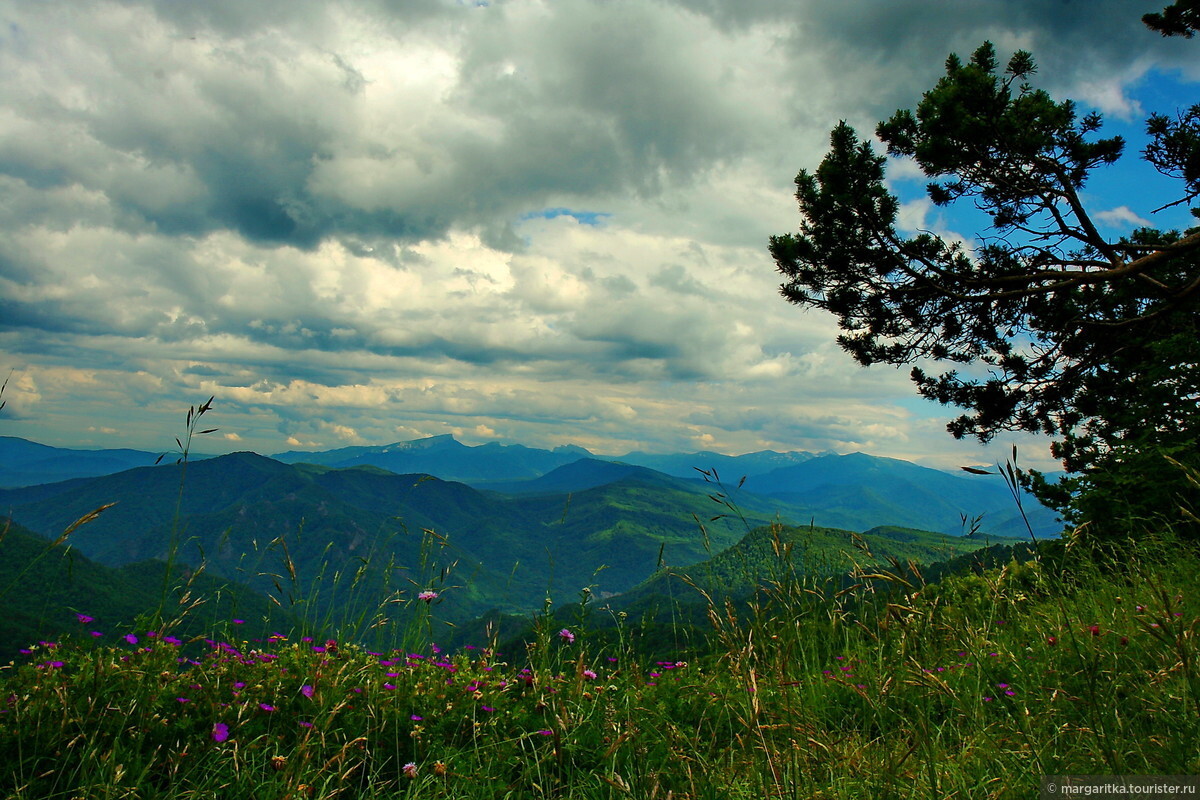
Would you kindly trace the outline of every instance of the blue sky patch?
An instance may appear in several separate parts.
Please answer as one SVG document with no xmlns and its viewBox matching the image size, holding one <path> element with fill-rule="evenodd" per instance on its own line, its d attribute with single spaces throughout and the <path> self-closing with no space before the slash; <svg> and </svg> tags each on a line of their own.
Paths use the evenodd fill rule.
<svg viewBox="0 0 1200 800">
<path fill-rule="evenodd" d="M 538 218 L 551 219 L 561 216 L 569 216 L 574 218 L 581 224 L 598 227 L 604 224 L 605 219 L 613 215 L 609 213 L 593 211 L 575 210 L 564 207 L 555 207 L 527 213 L 521 216 L 521 221 Z"/>
</svg>

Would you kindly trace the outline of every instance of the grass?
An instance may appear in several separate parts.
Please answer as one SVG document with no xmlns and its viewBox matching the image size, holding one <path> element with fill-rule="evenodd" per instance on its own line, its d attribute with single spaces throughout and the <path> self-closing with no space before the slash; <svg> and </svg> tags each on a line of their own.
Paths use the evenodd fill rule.
<svg viewBox="0 0 1200 800">
<path fill-rule="evenodd" d="M 1179 544 L 1144 543 L 1113 560 L 1075 539 L 1027 563 L 921 586 L 884 569 L 860 569 L 856 585 L 795 575 L 787 566 L 744 608 L 714 602 L 708 610 L 713 634 L 706 655 L 648 661 L 621 636 L 600 638 L 543 617 L 527 651 L 500 653 L 486 640 L 450 655 L 430 646 L 372 651 L 349 642 L 254 630 L 233 621 L 211 638 L 180 642 L 165 631 L 137 630 L 129 637 L 91 635 L 104 621 L 81 618 L 78 636 L 37 644 L 0 674 L 0 795 L 11 798 L 284 798 L 1022 798 L 1035 796 L 1041 774 L 1200 774 L 1200 687 L 1196 638 L 1200 621 L 1200 557 Z"/>
</svg>

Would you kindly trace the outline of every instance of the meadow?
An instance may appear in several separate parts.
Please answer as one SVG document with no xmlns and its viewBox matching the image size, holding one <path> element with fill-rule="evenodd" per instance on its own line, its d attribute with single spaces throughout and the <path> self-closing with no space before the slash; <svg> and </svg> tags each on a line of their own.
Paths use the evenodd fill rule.
<svg viewBox="0 0 1200 800">
<path fill-rule="evenodd" d="M 641 621 L 617 615 L 585 591 L 570 615 L 548 608 L 534 619 L 528 647 L 499 646 L 494 638 L 445 653 L 431 639 L 438 604 L 433 590 L 409 598 L 417 614 L 394 649 L 343 641 L 335 631 L 306 635 L 262 628 L 252 620 L 230 619 L 206 636 L 178 639 L 179 611 L 115 631 L 79 608 L 70 637 L 34 643 L 0 672 L 0 787 L 6 798 L 885 798 L 1036 798 L 1040 776 L 1059 774 L 1200 774 L 1200 692 L 1196 640 L 1200 619 L 1200 559 L 1194 549 L 1161 536 L 1099 550 L 1082 534 L 1044 545 L 1032 561 L 953 575 L 926 586 L 910 572 L 865 562 L 849 576 L 807 576 L 792 568 L 790 547 L 776 548 L 777 565 L 746 604 L 710 597 L 708 641 L 676 659 L 640 645 Z M 601 636 L 588 623 L 607 614 L 617 623 Z"/>
</svg>

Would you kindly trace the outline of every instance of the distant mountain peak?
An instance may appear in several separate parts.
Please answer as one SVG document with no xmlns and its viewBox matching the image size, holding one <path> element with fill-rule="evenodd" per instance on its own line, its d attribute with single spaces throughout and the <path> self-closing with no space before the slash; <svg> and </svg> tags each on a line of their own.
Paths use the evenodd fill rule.
<svg viewBox="0 0 1200 800">
<path fill-rule="evenodd" d="M 419 439 L 396 443 L 380 448 L 380 452 L 407 451 L 441 449 L 454 446 L 465 447 L 456 440 L 453 434 L 441 434 Z"/>
</svg>

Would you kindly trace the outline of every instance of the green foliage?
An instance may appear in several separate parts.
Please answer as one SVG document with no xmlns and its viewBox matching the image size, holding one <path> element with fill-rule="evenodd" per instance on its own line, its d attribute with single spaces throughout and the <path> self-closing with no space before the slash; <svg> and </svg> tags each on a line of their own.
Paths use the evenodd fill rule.
<svg viewBox="0 0 1200 800">
<path fill-rule="evenodd" d="M 1186 38 L 1192 38 L 1200 27 L 1200 4 L 1195 0 L 1177 0 L 1159 13 L 1147 13 L 1142 18 L 1143 22 L 1152 29 L 1158 31 L 1164 36 L 1180 35 Z"/>
<path fill-rule="evenodd" d="M 222 636 L 187 640 L 135 627 L 132 637 L 98 644 L 85 636 L 34 646 L 21 662 L 0 670 L 0 794 L 16 798 L 226 796 L 320 798 L 482 798 L 757 797 L 1018 798 L 1034 795 L 1040 775 L 1052 774 L 1192 774 L 1200 770 L 1200 682 L 1196 646 L 1200 623 L 1200 555 L 1172 540 L 1124 553 L 1120 572 L 1077 542 L 924 585 L 915 575 L 863 567 L 847 586 L 798 571 L 799 539 L 766 533 L 768 579 L 745 604 L 713 603 L 706 610 L 716 649 L 646 658 L 631 649 L 632 616 L 605 637 L 592 632 L 598 609 L 587 591 L 574 608 L 576 623 L 542 615 L 529 653 L 498 651 L 485 640 L 451 655 L 433 650 L 370 651 L 349 643 L 271 633 L 255 641 L 244 625 L 226 624 Z M 891 531 L 919 542 L 924 533 Z"/>
<path fill-rule="evenodd" d="M 1059 437 L 1053 449 L 1070 473 L 1108 472 L 1114 481 L 1133 480 L 1134 455 L 1152 449 L 1167 455 L 1195 449 L 1200 429 L 1196 400 L 1200 379 L 1200 323 L 1195 287 L 1200 268 L 1200 232 L 1139 230 L 1115 242 L 1101 235 L 1080 198 L 1089 174 L 1121 157 L 1121 138 L 1097 138 L 1102 119 L 1095 113 L 1080 118 L 1072 101 L 1058 102 L 1029 83 L 1037 69 L 1029 53 L 1016 52 L 1002 70 L 991 43 L 983 44 L 966 63 L 951 55 L 944 76 L 913 111 L 900 110 L 875 131 L 892 156 L 912 159 L 930 179 L 927 196 L 937 205 L 965 202 L 987 215 L 990 225 L 973 250 L 928 232 L 908 238 L 895 230 L 900 204 L 884 185 L 885 159 L 843 122 L 831 133 L 831 150 L 815 172 L 801 171 L 795 180 L 802 219 L 799 233 L 773 237 L 770 249 L 785 280 L 781 292 L 790 302 L 835 313 L 843 332 L 838 341 L 859 363 L 909 364 L 926 360 L 971 366 L 934 375 L 914 366 L 911 376 L 922 396 L 969 410 L 947 426 L 952 435 L 987 440 L 1004 430 L 1039 432 Z M 1145 156 L 1157 169 L 1184 181 L 1183 204 L 1198 197 L 1199 111 L 1194 109 L 1174 120 L 1156 114 L 1147 127 L 1154 139 Z M 1080 499 L 1107 482 L 1082 478 L 1065 493 L 1031 481 L 1072 520 L 1092 501 Z M 1145 516 L 1153 507 L 1137 501 L 1124 516 Z"/>
<path fill-rule="evenodd" d="M 164 580 L 171 588 L 169 618 L 178 620 L 174 632 L 180 636 L 193 636 L 206 632 L 215 622 L 237 616 L 273 621 L 281 627 L 289 627 L 293 621 L 269 604 L 266 598 L 246 587 L 197 572 L 178 570 L 169 571 L 162 561 L 146 561 L 113 568 L 94 563 L 66 544 L 55 545 L 6 520 L 0 520 L 0 662 L 16 657 L 20 649 L 43 639 L 54 639 L 68 633 L 87 636 L 99 626 L 104 630 L 100 641 L 108 641 L 136 626 L 138 619 L 158 607 Z M 77 612 L 98 620 L 96 626 L 86 627 L 75 618 Z"/>
</svg>

